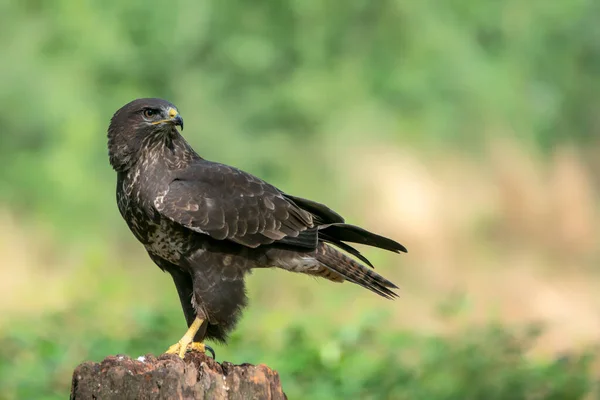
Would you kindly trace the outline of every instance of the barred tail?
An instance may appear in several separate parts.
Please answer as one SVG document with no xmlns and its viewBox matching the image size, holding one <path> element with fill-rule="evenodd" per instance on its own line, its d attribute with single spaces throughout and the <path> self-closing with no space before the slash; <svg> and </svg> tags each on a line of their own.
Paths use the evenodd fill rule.
<svg viewBox="0 0 600 400">
<path fill-rule="evenodd" d="M 372 270 L 339 251 L 326 244 L 322 243 L 317 251 L 316 259 L 327 269 L 340 275 L 346 280 L 352 282 L 372 291 L 385 298 L 392 299 L 399 296 L 390 289 L 397 289 L 397 286 Z"/>
</svg>

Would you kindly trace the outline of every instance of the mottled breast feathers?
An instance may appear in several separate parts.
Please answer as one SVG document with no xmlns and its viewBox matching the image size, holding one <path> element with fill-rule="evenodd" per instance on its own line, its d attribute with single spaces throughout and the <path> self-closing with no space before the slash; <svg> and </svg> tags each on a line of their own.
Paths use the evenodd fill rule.
<svg viewBox="0 0 600 400">
<path fill-rule="evenodd" d="M 236 168 L 203 160 L 199 160 L 180 172 L 176 173 L 167 190 L 155 198 L 154 205 L 161 214 L 169 219 L 197 232 L 203 233 L 219 240 L 229 240 L 252 248 L 276 242 L 307 248 L 317 248 L 318 233 L 311 213 L 300 208 L 295 202 L 271 185 L 255 177 Z"/>
</svg>

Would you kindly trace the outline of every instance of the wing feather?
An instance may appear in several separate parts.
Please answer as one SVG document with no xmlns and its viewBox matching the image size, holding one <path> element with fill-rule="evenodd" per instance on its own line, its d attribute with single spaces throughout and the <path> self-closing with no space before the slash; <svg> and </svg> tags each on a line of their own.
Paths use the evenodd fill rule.
<svg viewBox="0 0 600 400">
<path fill-rule="evenodd" d="M 167 192 L 156 198 L 155 207 L 162 215 L 192 230 L 207 234 L 218 240 L 230 240 L 249 247 L 255 247 L 283 240 L 288 237 L 297 237 L 301 232 L 314 227 L 313 216 L 310 212 L 304 210 L 283 195 L 278 189 L 251 175 L 232 167 L 206 161 L 202 161 L 191 166 L 180 174 L 170 183 Z M 316 247 L 316 240 L 313 246 L 311 241 L 311 248 Z"/>
</svg>

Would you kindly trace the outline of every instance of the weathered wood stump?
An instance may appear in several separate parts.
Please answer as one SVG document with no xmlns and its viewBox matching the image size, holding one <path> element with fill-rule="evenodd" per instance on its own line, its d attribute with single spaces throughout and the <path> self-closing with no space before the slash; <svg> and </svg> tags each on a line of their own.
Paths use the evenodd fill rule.
<svg viewBox="0 0 600 400">
<path fill-rule="evenodd" d="M 123 355 L 109 356 L 100 363 L 88 362 L 79 365 L 74 371 L 70 398 L 74 400 L 96 399 L 216 399 L 260 399 L 279 400 L 286 399 L 277 372 L 262 364 L 257 366 L 248 364 L 236 365 L 227 362 L 219 363 L 204 354 L 190 351 L 183 360 L 174 355 L 163 355 L 157 358 L 151 355 L 134 359 Z"/>
</svg>

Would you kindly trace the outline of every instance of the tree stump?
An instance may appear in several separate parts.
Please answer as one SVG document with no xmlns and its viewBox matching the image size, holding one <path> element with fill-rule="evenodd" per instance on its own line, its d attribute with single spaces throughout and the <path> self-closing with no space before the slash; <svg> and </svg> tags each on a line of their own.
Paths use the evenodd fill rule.
<svg viewBox="0 0 600 400">
<path fill-rule="evenodd" d="M 184 360 L 174 355 L 163 355 L 157 358 L 152 355 L 132 359 L 126 355 L 109 356 L 100 363 L 86 362 L 79 365 L 74 371 L 71 389 L 71 400 L 104 399 L 137 399 L 141 400 L 158 399 L 232 399 L 258 399 L 281 400 L 286 399 L 277 372 L 262 364 L 257 366 L 248 364 L 234 365 L 228 362 L 219 363 L 201 352 L 187 352 Z"/>
</svg>

